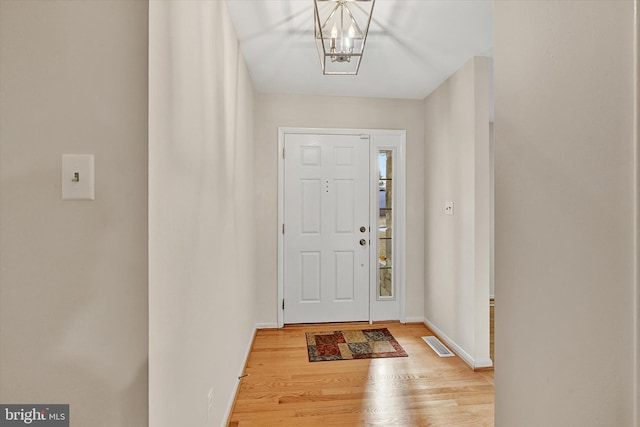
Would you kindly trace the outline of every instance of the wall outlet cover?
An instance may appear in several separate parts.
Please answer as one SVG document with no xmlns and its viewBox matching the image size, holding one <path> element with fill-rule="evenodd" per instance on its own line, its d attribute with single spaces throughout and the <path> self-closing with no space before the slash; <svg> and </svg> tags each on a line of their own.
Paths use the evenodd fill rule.
<svg viewBox="0 0 640 427">
<path fill-rule="evenodd" d="M 450 202 L 445 202 L 445 214 L 448 215 L 454 215 L 454 202 L 452 201 L 448 201 Z"/>
</svg>

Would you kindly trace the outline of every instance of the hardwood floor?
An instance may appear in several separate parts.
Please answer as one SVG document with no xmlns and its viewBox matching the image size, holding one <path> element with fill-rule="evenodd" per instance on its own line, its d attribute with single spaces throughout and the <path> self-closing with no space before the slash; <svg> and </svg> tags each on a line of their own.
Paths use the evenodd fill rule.
<svg viewBox="0 0 640 427">
<path fill-rule="evenodd" d="M 490 307 L 490 357 L 493 362 L 495 367 L 495 351 L 494 338 L 495 334 L 494 330 L 495 320 L 495 306 L 492 299 L 492 301 Z"/>
<path fill-rule="evenodd" d="M 422 324 L 377 323 L 373 325 L 355 324 L 289 326 L 283 329 L 258 330 L 238 392 L 228 427 L 257 426 L 391 426 L 494 426 L 494 379 L 492 371 L 474 372 L 459 357 L 439 358 L 420 337 L 433 334 Z M 305 332 L 369 328 L 387 327 L 410 356 L 402 358 L 309 362 L 306 349 Z"/>
</svg>

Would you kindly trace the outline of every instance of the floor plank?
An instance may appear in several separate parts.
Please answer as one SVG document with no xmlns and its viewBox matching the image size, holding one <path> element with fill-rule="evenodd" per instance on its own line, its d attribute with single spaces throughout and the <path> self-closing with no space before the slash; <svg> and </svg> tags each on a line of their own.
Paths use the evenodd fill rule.
<svg viewBox="0 0 640 427">
<path fill-rule="evenodd" d="M 494 337 L 495 335 L 494 329 L 495 321 L 495 308 L 493 300 L 492 301 L 490 307 L 490 357 L 493 362 L 495 367 Z"/>
<path fill-rule="evenodd" d="M 258 426 L 392 426 L 472 426 L 476 427 L 493 426 L 494 414 L 494 396 L 493 371 L 474 372 L 458 357 L 440 358 L 422 341 L 421 336 L 434 335 L 422 324 L 377 323 L 373 325 L 364 324 L 298 325 L 281 329 L 259 330 L 256 335 L 240 386 L 228 426 L 233 427 Z M 306 348 L 305 331 L 323 331 L 387 327 L 410 357 L 402 358 L 309 362 Z"/>
</svg>

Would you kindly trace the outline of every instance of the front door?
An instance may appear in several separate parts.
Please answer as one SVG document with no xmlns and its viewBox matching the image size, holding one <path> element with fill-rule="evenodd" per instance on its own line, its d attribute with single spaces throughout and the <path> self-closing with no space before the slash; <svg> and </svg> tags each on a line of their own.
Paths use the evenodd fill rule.
<svg viewBox="0 0 640 427">
<path fill-rule="evenodd" d="M 284 169 L 284 323 L 306 323 L 369 320 L 369 247 L 370 243 L 369 204 L 369 140 L 356 135 L 286 134 L 284 141 L 285 158 Z"/>
</svg>

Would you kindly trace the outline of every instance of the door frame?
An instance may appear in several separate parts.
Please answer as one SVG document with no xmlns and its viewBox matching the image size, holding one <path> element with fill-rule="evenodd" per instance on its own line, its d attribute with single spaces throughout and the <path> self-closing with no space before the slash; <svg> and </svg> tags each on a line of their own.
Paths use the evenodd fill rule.
<svg viewBox="0 0 640 427">
<path fill-rule="evenodd" d="M 394 195 L 395 199 L 394 216 L 394 242 L 395 260 L 394 276 L 396 297 L 393 301 L 398 303 L 399 315 L 399 321 L 405 324 L 406 294 L 406 176 L 406 130 L 320 128 L 287 127 L 278 127 L 278 223 L 277 227 L 278 243 L 278 282 L 277 315 L 279 328 L 284 327 L 284 310 L 282 306 L 284 295 L 284 235 L 283 231 L 284 221 L 284 142 L 286 134 L 360 135 L 362 139 L 369 139 L 370 211 L 372 226 L 376 223 L 378 212 L 378 201 L 377 196 L 378 190 L 377 159 L 372 154 L 380 149 L 393 148 L 396 154 L 394 169 Z M 378 238 L 372 238 L 370 247 L 369 304 L 369 322 L 376 320 L 390 320 L 376 317 L 376 311 L 380 312 L 381 302 L 376 298 L 377 280 L 377 268 Z M 373 236 L 378 236 L 376 231 Z"/>
</svg>

